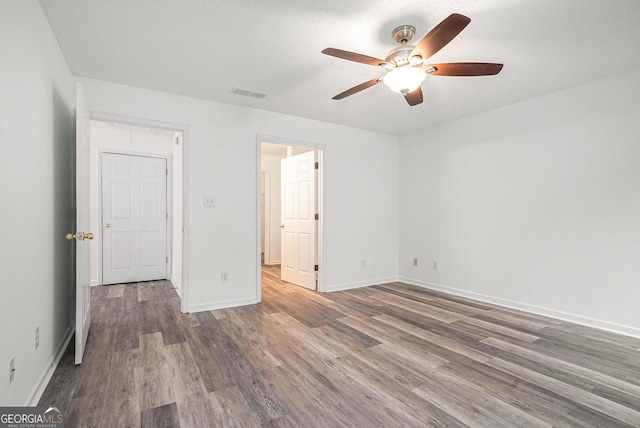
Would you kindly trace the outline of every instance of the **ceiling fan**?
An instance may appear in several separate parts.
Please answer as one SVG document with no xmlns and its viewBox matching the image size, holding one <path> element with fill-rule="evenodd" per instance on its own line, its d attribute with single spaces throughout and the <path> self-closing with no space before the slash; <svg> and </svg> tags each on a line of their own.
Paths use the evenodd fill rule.
<svg viewBox="0 0 640 428">
<path fill-rule="evenodd" d="M 471 19 L 463 15 L 454 13 L 442 21 L 426 35 L 415 45 L 408 44 L 415 34 L 415 27 L 408 25 L 398 27 L 392 31 L 393 39 L 401 45 L 390 51 L 384 60 L 356 53 L 333 48 L 324 49 L 322 53 L 344 59 L 384 68 L 388 70 L 387 74 L 360 84 L 333 97 L 334 100 L 340 100 L 377 84 L 383 82 L 392 90 L 403 95 L 411 107 L 423 102 L 423 95 L 420 85 L 427 75 L 446 76 L 482 76 L 499 74 L 504 64 L 472 62 L 465 62 L 430 64 L 425 61 L 432 56 L 452 40 L 468 25 Z"/>
</svg>

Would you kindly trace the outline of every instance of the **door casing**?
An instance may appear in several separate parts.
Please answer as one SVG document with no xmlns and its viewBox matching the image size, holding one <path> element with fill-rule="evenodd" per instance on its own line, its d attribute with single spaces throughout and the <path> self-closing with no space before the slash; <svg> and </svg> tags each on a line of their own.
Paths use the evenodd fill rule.
<svg viewBox="0 0 640 428">
<path fill-rule="evenodd" d="M 271 183 L 271 170 L 261 170 L 262 177 L 261 179 L 265 185 L 264 192 L 264 199 L 265 197 L 264 206 L 264 260 L 265 264 L 272 264 L 272 258 L 270 246 L 271 246 L 271 234 L 269 226 L 271 221 L 271 217 L 270 213 L 271 207 L 270 201 L 271 195 L 270 187 Z"/>
</svg>

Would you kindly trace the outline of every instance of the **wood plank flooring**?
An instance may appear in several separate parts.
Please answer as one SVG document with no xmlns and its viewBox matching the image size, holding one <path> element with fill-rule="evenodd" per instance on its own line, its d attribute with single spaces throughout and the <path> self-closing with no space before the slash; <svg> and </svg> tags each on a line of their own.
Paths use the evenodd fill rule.
<svg viewBox="0 0 640 428">
<path fill-rule="evenodd" d="M 278 267 L 263 268 L 263 302 L 258 305 L 193 314 L 180 314 L 179 299 L 166 281 L 92 288 L 92 324 L 84 364 L 74 369 L 61 364 L 40 404 L 65 406 L 66 427 L 419 427 L 640 427 L 640 340 L 398 283 L 321 295 L 280 281 Z"/>
</svg>

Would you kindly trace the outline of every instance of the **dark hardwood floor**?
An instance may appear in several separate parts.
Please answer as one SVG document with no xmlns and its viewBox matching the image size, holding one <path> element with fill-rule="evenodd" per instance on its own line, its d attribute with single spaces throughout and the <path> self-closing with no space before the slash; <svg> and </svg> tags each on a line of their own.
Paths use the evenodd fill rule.
<svg viewBox="0 0 640 428">
<path fill-rule="evenodd" d="M 258 305 L 193 314 L 180 314 L 179 299 L 166 281 L 92 288 L 92 321 L 85 361 L 81 367 L 62 362 L 41 401 L 41 405 L 55 405 L 64 411 L 66 427 L 257 427 L 416 427 L 421 426 L 474 427 L 640 427 L 640 340 L 398 283 L 320 295 L 280 281 L 278 267 L 265 267 L 263 274 L 263 302 Z"/>
</svg>

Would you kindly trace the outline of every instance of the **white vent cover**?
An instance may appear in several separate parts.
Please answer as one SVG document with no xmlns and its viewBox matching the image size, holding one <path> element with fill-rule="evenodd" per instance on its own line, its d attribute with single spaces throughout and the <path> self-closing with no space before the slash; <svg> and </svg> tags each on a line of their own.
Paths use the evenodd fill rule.
<svg viewBox="0 0 640 428">
<path fill-rule="evenodd" d="M 233 94 L 244 96 L 246 96 L 259 99 L 264 99 L 266 96 L 266 94 L 259 93 L 246 90 L 234 87 L 231 92 Z"/>
</svg>

